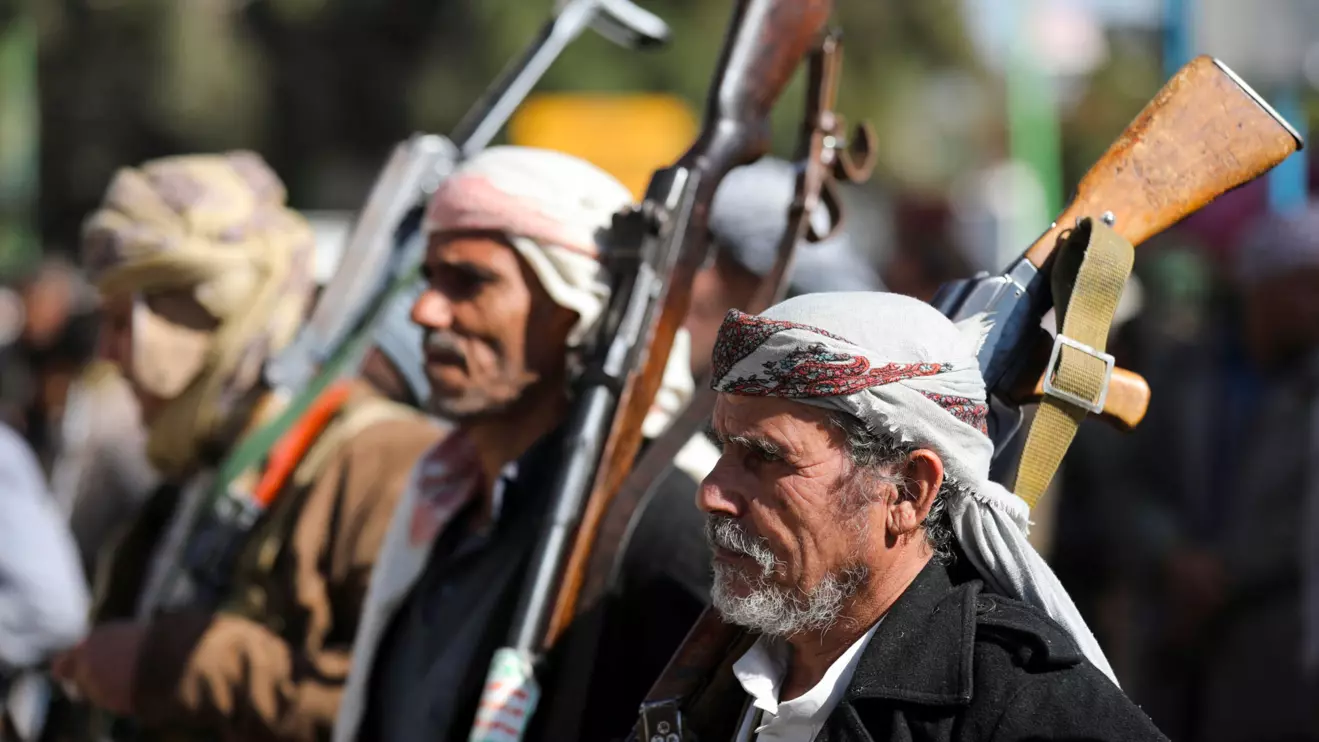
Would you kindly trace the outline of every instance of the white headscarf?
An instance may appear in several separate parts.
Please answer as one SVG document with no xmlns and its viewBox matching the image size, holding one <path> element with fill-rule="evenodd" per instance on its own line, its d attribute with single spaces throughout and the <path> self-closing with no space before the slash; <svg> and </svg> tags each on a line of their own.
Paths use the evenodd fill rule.
<svg viewBox="0 0 1319 742">
<path fill-rule="evenodd" d="M 614 214 L 632 205 L 632 193 L 616 179 L 590 163 L 564 153 L 529 147 L 503 146 L 486 149 L 471 158 L 442 183 L 427 207 L 422 230 L 428 235 L 441 231 L 484 230 L 503 232 L 555 302 L 580 316 L 567 338 L 569 348 L 579 347 L 590 335 L 611 297 L 610 278 L 601 260 L 606 235 Z M 689 341 L 682 330 L 671 350 L 660 389 L 644 429 L 648 436 L 657 435 L 688 402 L 695 388 L 690 374 Z"/>
<path fill-rule="evenodd" d="M 756 317 L 732 310 L 721 327 L 714 351 L 713 387 L 719 392 L 747 396 L 774 396 L 851 414 L 876 431 L 885 431 L 899 441 L 928 448 L 940 455 L 954 495 L 947 505 L 953 531 L 962 549 L 994 592 L 1040 607 L 1069 632 L 1090 661 L 1116 683 L 1116 679 L 1100 647 L 1057 577 L 1028 541 L 1029 505 L 987 477 L 994 446 L 986 433 L 987 397 L 976 357 L 986 329 L 978 319 L 956 325 L 932 307 L 915 299 L 895 294 L 847 292 L 803 295 L 779 304 Z"/>
</svg>

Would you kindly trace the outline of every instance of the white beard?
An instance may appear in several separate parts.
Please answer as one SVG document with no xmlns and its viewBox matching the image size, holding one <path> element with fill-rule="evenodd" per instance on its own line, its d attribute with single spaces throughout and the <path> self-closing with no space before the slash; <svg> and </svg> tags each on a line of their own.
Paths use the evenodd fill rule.
<svg viewBox="0 0 1319 742">
<path fill-rule="evenodd" d="M 706 535 L 709 544 L 752 557 L 761 568 L 758 576 L 718 560 L 714 564 L 714 581 L 712 589 L 712 603 L 726 621 L 768 636 L 787 637 L 801 633 L 826 630 L 836 622 L 848 601 L 861 587 L 868 576 L 868 569 L 860 565 L 828 575 L 809 591 L 782 587 L 770 579 L 780 563 L 766 545 L 764 539 L 751 539 L 736 521 L 728 517 L 712 516 L 707 519 Z M 747 595 L 735 595 L 734 586 L 739 579 L 747 583 Z"/>
</svg>

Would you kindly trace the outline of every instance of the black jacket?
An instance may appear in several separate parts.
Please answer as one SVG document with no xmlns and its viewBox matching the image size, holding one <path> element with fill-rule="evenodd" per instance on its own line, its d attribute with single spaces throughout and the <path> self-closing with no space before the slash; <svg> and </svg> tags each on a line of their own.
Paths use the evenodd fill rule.
<svg viewBox="0 0 1319 742">
<path fill-rule="evenodd" d="M 1145 715 L 1111 681 L 1087 661 L 1065 630 L 1036 608 L 983 591 L 983 583 L 974 577 L 961 581 L 944 566 L 928 565 L 892 608 L 863 652 L 844 698 L 829 717 L 816 742 L 876 742 L 892 740 L 955 740 L 961 742 L 1025 740 L 1109 740 L 1125 742 L 1166 739 Z"/>
</svg>

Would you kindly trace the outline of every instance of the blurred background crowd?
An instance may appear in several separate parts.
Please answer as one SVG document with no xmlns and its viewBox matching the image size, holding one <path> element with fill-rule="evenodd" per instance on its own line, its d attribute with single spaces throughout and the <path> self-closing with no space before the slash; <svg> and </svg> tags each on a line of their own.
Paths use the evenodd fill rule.
<svg viewBox="0 0 1319 742">
<path fill-rule="evenodd" d="M 98 547 L 152 486 L 132 403 L 118 377 L 95 361 L 97 301 L 75 261 L 81 223 L 119 167 L 170 154 L 251 148 L 267 159 L 288 185 L 290 202 L 318 228 L 318 279 L 328 279 L 354 216 L 392 145 L 413 131 L 448 132 L 508 60 L 525 46 L 554 8 L 546 0 L 0 0 L 0 415 L 36 449 L 90 571 Z M 1154 392 L 1148 420 L 1130 435 L 1093 423 L 1083 427 L 1037 525 L 1036 537 L 1101 639 L 1127 690 L 1174 740 L 1319 739 L 1319 416 L 1319 203 L 1308 195 L 1319 183 L 1319 161 L 1300 153 L 1262 180 L 1233 193 L 1141 248 L 1111 345 L 1120 365 L 1146 375 Z M 870 184 L 848 190 L 848 231 L 890 290 L 928 299 L 942 282 L 1002 267 L 1043 231 L 1082 175 L 1171 74 L 1197 53 L 1218 55 L 1304 133 L 1319 111 L 1319 1 L 1299 0 L 840 0 L 836 15 L 847 45 L 840 109 L 852 120 L 870 119 L 879 134 L 879 166 Z M 665 18 L 675 33 L 668 49 L 634 54 L 588 34 L 563 55 L 500 139 L 575 153 L 608 170 L 640 194 L 652 169 L 672 161 L 692 139 L 726 22 L 729 4 L 710 0 L 648 0 L 639 4 Z M 789 89 L 775 115 L 775 151 L 791 154 L 805 91 L 800 78 Z"/>
</svg>

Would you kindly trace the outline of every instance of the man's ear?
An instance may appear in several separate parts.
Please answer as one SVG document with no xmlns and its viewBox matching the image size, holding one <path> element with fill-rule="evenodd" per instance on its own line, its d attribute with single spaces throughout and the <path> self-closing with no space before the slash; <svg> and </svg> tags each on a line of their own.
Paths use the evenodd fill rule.
<svg viewBox="0 0 1319 742">
<path fill-rule="evenodd" d="M 889 530 L 893 536 L 902 536 L 915 533 L 923 524 L 943 483 L 944 473 L 942 461 L 936 453 L 927 449 L 918 449 L 910 454 L 900 469 L 903 483 L 899 486 L 896 500 L 889 511 Z"/>
</svg>

